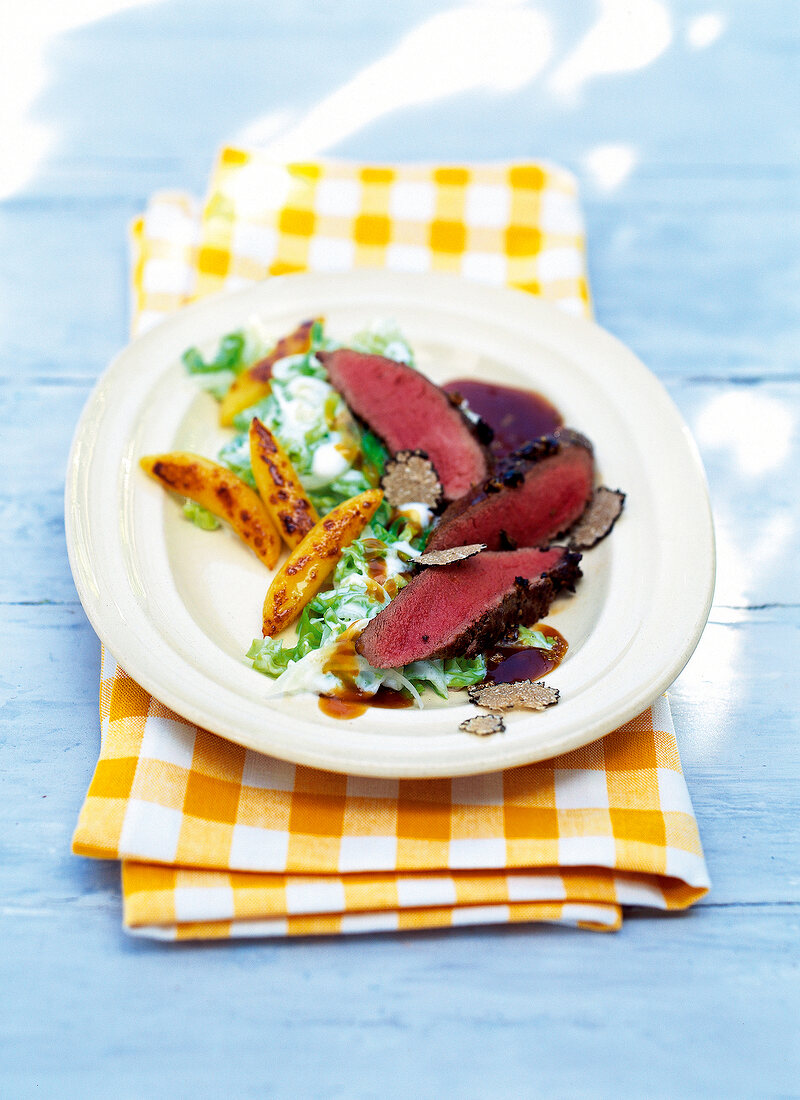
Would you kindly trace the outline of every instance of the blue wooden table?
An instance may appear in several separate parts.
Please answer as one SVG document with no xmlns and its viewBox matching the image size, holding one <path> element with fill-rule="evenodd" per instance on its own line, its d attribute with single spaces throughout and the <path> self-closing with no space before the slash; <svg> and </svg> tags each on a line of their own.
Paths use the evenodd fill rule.
<svg viewBox="0 0 800 1100">
<path fill-rule="evenodd" d="M 442 0 L 340 0 L 66 1 L 57 5 L 19 5 L 2 68 L 14 91 L 0 161 L 0 353 L 2 357 L 2 700 L 0 1093 L 5 1096 L 509 1097 L 514 1096 L 795 1096 L 800 1092 L 798 1013 L 798 573 L 800 146 L 797 72 L 800 10 L 796 0 L 662 0 L 474 5 Z M 127 336 L 126 224 L 156 187 L 202 191 L 217 144 L 239 137 L 358 158 L 456 160 L 540 155 L 564 163 L 582 178 L 598 320 L 637 352 L 669 389 L 698 440 L 708 472 L 719 538 L 719 576 L 714 610 L 699 649 L 671 693 L 679 742 L 714 885 L 707 899 L 683 916 L 631 915 L 617 936 L 523 927 L 313 941 L 162 946 L 121 933 L 118 867 L 71 857 L 69 840 L 96 758 L 98 645 L 78 603 L 67 563 L 62 520 L 63 473 L 72 430 L 95 379 Z"/>
</svg>

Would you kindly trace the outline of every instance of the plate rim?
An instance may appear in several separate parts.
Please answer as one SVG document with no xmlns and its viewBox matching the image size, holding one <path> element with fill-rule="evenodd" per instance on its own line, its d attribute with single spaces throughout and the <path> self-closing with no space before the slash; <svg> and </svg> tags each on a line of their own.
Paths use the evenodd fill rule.
<svg viewBox="0 0 800 1100">
<path fill-rule="evenodd" d="M 716 566 L 713 521 L 706 477 L 697 447 L 666 388 L 629 348 L 595 322 L 566 313 L 551 303 L 512 288 L 485 286 L 454 275 L 436 273 L 410 275 L 374 270 L 341 274 L 303 273 L 280 276 L 203 298 L 166 317 L 141 336 L 136 337 L 114 356 L 90 392 L 77 424 L 70 449 L 65 486 L 65 526 L 68 554 L 76 589 L 88 619 L 105 646 L 144 689 L 187 720 L 246 747 L 297 763 L 340 773 L 387 778 L 439 778 L 492 772 L 545 759 L 590 743 L 638 715 L 674 681 L 694 651 L 708 618 L 713 597 Z M 350 752 L 343 757 L 330 742 L 327 752 L 290 743 L 265 745 L 246 730 L 212 720 L 203 706 L 195 706 L 133 651 L 120 652 L 120 634 L 109 621 L 108 608 L 87 564 L 93 559 L 81 536 L 90 529 L 89 501 L 81 499 L 78 482 L 85 472 L 81 457 L 107 391 L 114 385 L 125 360 L 198 314 L 213 314 L 242 302 L 242 319 L 249 314 L 243 304 L 252 298 L 298 294 L 323 299 L 333 283 L 338 292 L 350 286 L 349 294 L 363 292 L 365 280 L 389 297 L 399 293 L 424 296 L 427 301 L 458 292 L 475 300 L 514 303 L 513 308 L 526 310 L 533 321 L 542 320 L 557 333 L 573 333 L 578 340 L 598 341 L 642 381 L 674 419 L 686 459 L 694 475 L 705 548 L 701 594 L 686 631 L 684 644 L 664 665 L 660 677 L 630 693 L 623 703 L 599 709 L 594 719 L 573 732 L 528 746 L 471 738 L 463 743 L 465 759 L 459 760 L 449 751 L 442 760 L 429 751 L 425 760 L 414 763 L 377 759 L 372 752 L 359 759 Z M 163 359 L 158 378 L 172 365 L 172 360 Z M 396 749 L 406 737 L 391 737 L 389 741 Z M 426 739 L 416 738 L 415 749 L 425 748 Z"/>
</svg>

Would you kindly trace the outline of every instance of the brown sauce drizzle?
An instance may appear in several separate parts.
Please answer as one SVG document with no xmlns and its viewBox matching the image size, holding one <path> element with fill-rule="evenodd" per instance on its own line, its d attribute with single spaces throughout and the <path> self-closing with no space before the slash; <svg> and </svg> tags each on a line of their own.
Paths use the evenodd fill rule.
<svg viewBox="0 0 800 1100">
<path fill-rule="evenodd" d="M 319 709 L 325 714 L 333 718 L 346 720 L 357 717 L 367 711 L 367 704 L 332 695 L 321 695 L 318 702 Z"/>
<path fill-rule="evenodd" d="M 373 696 L 362 692 L 357 689 L 348 689 L 336 694 L 319 696 L 319 709 L 328 716 L 341 719 L 349 719 L 365 713 L 370 706 L 385 709 L 403 709 L 413 706 L 413 700 L 399 691 L 381 686 Z"/>
<path fill-rule="evenodd" d="M 544 396 L 532 391 L 466 379 L 457 379 L 444 385 L 442 389 L 453 394 L 458 394 L 468 402 L 470 409 L 482 418 L 494 430 L 494 437 L 489 449 L 496 458 L 504 457 L 528 442 L 550 433 L 564 424 L 561 414 Z"/>
<path fill-rule="evenodd" d="M 368 707 L 391 709 L 407 708 L 413 706 L 413 700 L 401 692 L 387 687 L 381 686 L 375 694 L 368 694 L 357 688 L 356 679 L 358 670 L 353 641 L 344 637 L 337 645 L 335 651 L 323 667 L 323 672 L 335 674 L 342 682 L 343 687 L 337 691 L 319 697 L 319 709 L 328 716 L 340 719 L 350 719 L 365 713 Z"/>
<path fill-rule="evenodd" d="M 549 638 L 555 639 L 556 643 L 554 648 L 546 651 L 527 646 L 511 645 L 495 647 L 486 653 L 487 667 L 486 682 L 505 683 L 528 679 L 535 680 L 545 676 L 561 663 L 568 649 L 568 642 L 554 627 L 540 623 L 532 627 Z"/>
<path fill-rule="evenodd" d="M 367 565 L 368 573 L 371 579 L 382 585 L 384 584 L 387 578 L 387 567 L 385 558 L 376 558 L 367 561 Z"/>
</svg>

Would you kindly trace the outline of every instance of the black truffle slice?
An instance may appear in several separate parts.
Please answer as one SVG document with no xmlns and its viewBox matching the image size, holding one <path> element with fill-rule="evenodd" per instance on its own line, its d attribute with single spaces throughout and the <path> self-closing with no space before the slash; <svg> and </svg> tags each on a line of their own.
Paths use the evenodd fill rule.
<svg viewBox="0 0 800 1100">
<path fill-rule="evenodd" d="M 483 542 L 470 545 L 455 547 L 444 550 L 425 553 L 414 559 L 414 564 L 424 566 L 441 566 L 464 560 L 474 556 L 487 548 Z"/>
<path fill-rule="evenodd" d="M 568 533 L 568 545 L 573 549 L 585 550 L 591 548 L 608 535 L 622 511 L 626 494 L 618 490 L 613 490 L 601 485 L 594 492 L 586 508 L 576 523 Z"/>
<path fill-rule="evenodd" d="M 559 691 L 550 687 L 541 681 L 537 682 L 526 680 L 507 683 L 480 685 L 475 685 L 469 689 L 470 699 L 478 705 L 494 711 L 520 708 L 540 711 L 556 704 L 559 698 Z"/>
<path fill-rule="evenodd" d="M 381 484 L 387 502 L 394 507 L 413 502 L 422 503 L 433 509 L 438 507 L 442 499 L 442 486 L 436 471 L 428 456 L 423 451 L 401 451 L 387 461 Z"/>
<path fill-rule="evenodd" d="M 460 730 L 479 736 L 486 736 L 497 733 L 501 733 L 505 731 L 505 725 L 502 717 L 494 714 L 485 714 L 483 715 L 475 715 L 461 722 L 459 726 Z"/>
</svg>

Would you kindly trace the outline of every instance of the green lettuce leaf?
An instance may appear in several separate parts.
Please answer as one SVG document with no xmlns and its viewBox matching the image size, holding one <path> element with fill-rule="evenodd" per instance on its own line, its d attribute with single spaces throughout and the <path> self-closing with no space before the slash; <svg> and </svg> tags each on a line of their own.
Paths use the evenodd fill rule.
<svg viewBox="0 0 800 1100">
<path fill-rule="evenodd" d="M 240 372 L 247 364 L 245 350 L 247 345 L 246 334 L 242 331 L 235 331 L 222 337 L 215 356 L 209 360 L 205 360 L 197 347 L 190 347 L 183 353 L 182 360 L 188 371 L 193 374 L 204 374 L 225 371 Z"/>
<path fill-rule="evenodd" d="M 377 487 L 385 471 L 385 467 L 388 456 L 388 452 L 376 435 L 368 430 L 362 430 L 360 442 L 363 459 L 363 470 L 372 487 Z"/>
<path fill-rule="evenodd" d="M 535 648 L 546 651 L 553 649 L 557 644 L 557 639 L 545 635 L 540 631 L 521 626 L 518 628 L 518 644 L 523 646 Z"/>
<path fill-rule="evenodd" d="M 193 500 L 186 500 L 183 506 L 184 515 L 193 523 L 200 528 L 207 531 L 212 531 L 218 529 L 221 525 L 219 519 L 210 511 Z"/>
</svg>

